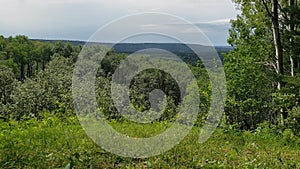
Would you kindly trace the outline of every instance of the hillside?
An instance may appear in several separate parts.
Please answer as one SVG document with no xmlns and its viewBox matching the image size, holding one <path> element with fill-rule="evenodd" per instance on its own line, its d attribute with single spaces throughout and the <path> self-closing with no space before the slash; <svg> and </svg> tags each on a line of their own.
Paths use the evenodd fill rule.
<svg viewBox="0 0 300 169">
<path fill-rule="evenodd" d="M 191 47 L 195 49 L 197 49 L 197 54 L 198 54 L 203 57 L 210 57 L 212 50 L 214 50 L 214 48 L 223 62 L 223 58 L 222 53 L 228 53 L 231 49 L 232 51 L 233 47 L 227 46 L 216 46 L 212 47 L 192 44 L 189 45 L 177 43 L 121 43 L 117 44 L 107 43 L 96 43 L 95 41 L 95 44 L 100 44 L 106 46 L 112 47 L 116 53 L 122 53 L 131 54 L 142 50 L 149 49 L 159 49 L 167 51 L 175 54 L 178 56 L 184 61 L 191 64 L 195 64 L 199 59 L 194 52 L 189 48 Z M 66 43 L 70 43 L 73 45 L 84 45 L 87 43 L 84 41 L 62 40 L 61 41 Z M 54 40 L 34 39 L 38 41 L 53 43 L 59 40 Z M 151 50 L 152 55 L 153 53 L 157 54 L 155 50 Z"/>
</svg>

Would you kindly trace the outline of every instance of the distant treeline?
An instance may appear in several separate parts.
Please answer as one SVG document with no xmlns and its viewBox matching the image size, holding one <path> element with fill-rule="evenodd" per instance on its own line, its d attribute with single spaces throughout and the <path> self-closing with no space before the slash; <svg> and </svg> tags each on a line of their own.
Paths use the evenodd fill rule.
<svg viewBox="0 0 300 169">
<path fill-rule="evenodd" d="M 105 43 L 87 42 L 90 44 L 98 44 L 110 47 L 112 47 L 115 53 L 122 53 L 131 54 L 142 50 L 149 49 L 159 49 L 167 51 L 172 53 L 180 57 L 184 62 L 195 65 L 199 59 L 198 55 L 197 54 L 202 55 L 206 55 L 207 51 L 214 48 L 219 55 L 221 60 L 223 61 L 223 54 L 228 53 L 230 53 L 228 52 L 234 49 L 234 48 L 230 46 L 207 46 L 191 44 L 169 43 L 121 43 L 115 44 L 109 43 Z M 62 40 L 62 42 L 66 43 L 70 43 L 73 45 L 78 46 L 82 46 L 88 43 L 84 41 L 68 40 Z M 39 41 L 44 42 L 53 43 L 57 42 L 54 40 L 50 40 L 36 39 L 33 41 Z M 197 48 L 199 53 L 195 53 L 190 47 L 192 47 Z"/>
</svg>

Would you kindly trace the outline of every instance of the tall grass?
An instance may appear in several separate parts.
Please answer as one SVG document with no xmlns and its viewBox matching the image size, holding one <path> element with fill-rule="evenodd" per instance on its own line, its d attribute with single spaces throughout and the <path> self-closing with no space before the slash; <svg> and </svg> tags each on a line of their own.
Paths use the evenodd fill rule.
<svg viewBox="0 0 300 169">
<path fill-rule="evenodd" d="M 300 139 L 296 137 L 289 137 L 260 131 L 252 132 L 242 132 L 231 130 L 218 129 L 208 141 L 203 144 L 198 144 L 200 128 L 193 128 L 189 135 L 178 145 L 171 150 L 161 155 L 144 159 L 138 159 L 124 158 L 107 152 L 97 145 L 87 136 L 75 117 L 70 117 L 60 121 L 60 118 L 48 116 L 43 120 L 32 119 L 19 123 L 14 121 L 6 122 L 0 122 L 0 168 L 64 168 L 67 166 L 71 168 L 296 168 L 300 166 Z M 150 137 L 164 131 L 169 125 L 159 123 L 144 125 L 132 124 L 129 122 L 122 122 L 110 121 L 109 123 L 118 131 L 133 137 Z"/>
</svg>

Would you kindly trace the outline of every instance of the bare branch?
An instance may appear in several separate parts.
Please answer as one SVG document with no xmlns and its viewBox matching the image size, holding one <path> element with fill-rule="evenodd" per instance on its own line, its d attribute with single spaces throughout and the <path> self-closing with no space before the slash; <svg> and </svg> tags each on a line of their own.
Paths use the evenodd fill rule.
<svg viewBox="0 0 300 169">
<path fill-rule="evenodd" d="M 263 5 L 265 8 L 269 16 L 269 17 L 273 18 L 273 15 L 268 6 L 266 1 L 264 0 L 262 0 Z"/>
<path fill-rule="evenodd" d="M 277 74 L 279 71 L 276 65 L 277 64 L 275 64 L 271 62 L 266 62 L 264 63 L 263 64 L 263 65 L 272 67 L 272 69 L 273 67 Z"/>
<path fill-rule="evenodd" d="M 282 4 L 278 4 L 279 8 L 279 10 L 282 14 L 283 18 L 288 21 L 289 21 L 288 14 L 287 15 L 286 11 L 284 11 L 281 5 Z"/>
</svg>

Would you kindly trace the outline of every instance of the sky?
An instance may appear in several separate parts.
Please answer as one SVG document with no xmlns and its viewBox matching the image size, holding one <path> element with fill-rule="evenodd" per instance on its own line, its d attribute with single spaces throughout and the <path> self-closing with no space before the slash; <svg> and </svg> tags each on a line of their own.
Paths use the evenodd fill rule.
<svg viewBox="0 0 300 169">
<path fill-rule="evenodd" d="M 226 41 L 228 34 L 228 30 L 230 27 L 229 20 L 235 18 L 238 12 L 231 0 L 0 0 L 0 34 L 6 36 L 25 35 L 35 39 L 56 39 L 79 40 L 87 40 L 100 28 L 115 21 L 119 18 L 130 15 L 146 12 L 160 12 L 180 17 L 196 25 L 208 38 L 214 45 L 227 45 Z M 166 42 L 169 40 L 156 38 L 155 40 L 148 37 L 136 39 L 137 42 L 151 42 L 153 41 Z M 110 39 L 103 39 L 103 41 L 110 41 Z M 189 32 L 186 30 L 187 38 Z M 190 43 L 193 43 L 192 38 Z"/>
</svg>

